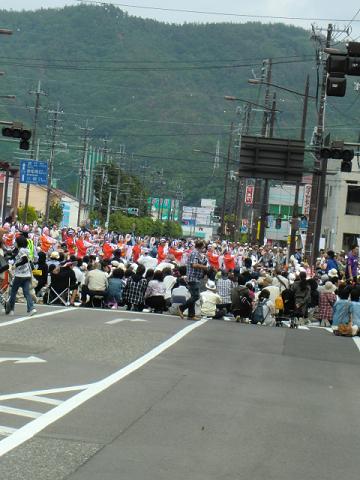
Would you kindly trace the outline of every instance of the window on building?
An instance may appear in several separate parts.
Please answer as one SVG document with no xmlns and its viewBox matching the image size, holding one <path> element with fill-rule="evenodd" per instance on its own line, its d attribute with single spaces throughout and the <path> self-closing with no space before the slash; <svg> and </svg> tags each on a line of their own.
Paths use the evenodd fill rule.
<svg viewBox="0 0 360 480">
<path fill-rule="evenodd" d="M 348 189 L 346 207 L 346 214 L 349 215 L 360 215 L 360 186 L 350 185 L 348 185 Z"/>
<path fill-rule="evenodd" d="M 357 245 L 358 242 L 357 241 L 358 236 L 357 234 L 349 233 L 344 233 L 343 236 L 342 249 L 346 251 L 346 252 L 349 251 L 352 245 Z"/>
</svg>

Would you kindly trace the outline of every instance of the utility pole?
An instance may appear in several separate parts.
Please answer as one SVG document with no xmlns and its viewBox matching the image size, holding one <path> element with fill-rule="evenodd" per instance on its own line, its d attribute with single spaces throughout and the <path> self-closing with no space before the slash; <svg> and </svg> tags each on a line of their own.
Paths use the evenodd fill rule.
<svg viewBox="0 0 360 480">
<path fill-rule="evenodd" d="M 253 225 L 252 238 L 253 240 L 257 240 L 258 226 L 258 219 L 260 216 L 260 234 L 258 239 L 261 244 L 261 235 L 264 236 L 265 228 L 265 222 L 264 213 L 266 214 L 263 203 L 267 198 L 268 192 L 262 192 L 262 179 L 256 179 L 255 183 L 254 200 L 253 209 L 255 209 L 255 213 Z M 266 86 L 265 91 L 263 119 L 261 135 L 264 137 L 268 137 L 270 133 L 269 128 L 270 124 L 269 120 L 275 117 L 271 114 L 272 110 L 270 107 L 270 86 L 272 79 L 272 59 L 267 59 L 264 63 L 266 66 L 265 80 Z M 268 188 L 268 182 L 265 182 L 264 188 Z M 263 205 L 263 209 L 261 209 L 261 205 Z"/>
<path fill-rule="evenodd" d="M 87 156 L 88 151 L 89 133 L 92 129 L 89 128 L 87 119 L 85 128 L 80 129 L 84 131 L 83 140 L 83 153 L 82 157 L 80 161 L 79 176 L 79 205 L 77 221 L 77 226 L 80 226 L 81 212 L 83 205 L 83 195 L 85 176 L 85 164 Z"/>
<path fill-rule="evenodd" d="M 41 90 L 41 82 L 39 79 L 37 89 L 36 91 L 29 91 L 29 94 L 35 95 L 34 120 L 33 121 L 31 147 L 31 152 L 30 159 L 37 159 L 35 147 L 36 145 L 37 130 L 38 124 L 38 119 L 40 108 L 40 100 L 41 96 L 47 96 L 47 94 Z M 24 223 L 27 223 L 27 218 L 29 202 L 30 188 L 30 184 L 27 184 L 26 187 L 25 201 L 24 210 Z"/>
<path fill-rule="evenodd" d="M 52 179 L 53 173 L 53 168 L 55 153 L 57 137 L 58 129 L 58 117 L 61 112 L 60 109 L 60 104 L 58 103 L 55 111 L 48 112 L 54 115 L 52 124 L 50 153 L 48 163 L 48 168 L 47 191 L 46 205 L 45 216 L 45 222 L 48 223 L 49 221 L 49 217 L 51 198 Z"/>
<path fill-rule="evenodd" d="M 322 216 L 324 204 L 324 197 L 326 184 L 327 166 L 327 159 L 319 157 L 323 141 L 325 117 L 326 97 L 327 63 L 322 58 L 323 68 L 319 108 L 318 113 L 318 122 L 314 142 L 316 158 L 312 184 L 311 202 L 306 243 L 306 257 L 310 260 L 312 267 L 314 264 L 318 255 L 321 232 Z M 325 48 L 331 48 L 332 35 L 335 31 L 333 25 L 329 24 L 327 28 L 327 32 Z M 322 37 L 316 34 L 314 29 L 314 37 L 321 45 L 323 53 L 323 46 Z M 336 33 L 341 32 L 336 30 Z"/>
<path fill-rule="evenodd" d="M 231 159 L 231 153 L 233 134 L 233 123 L 232 121 L 230 128 L 229 140 L 228 145 L 228 149 L 225 169 L 224 186 L 224 192 L 222 208 L 221 215 L 221 234 L 225 236 L 225 218 L 227 198 L 228 185 L 229 175 L 229 167 Z"/>
</svg>

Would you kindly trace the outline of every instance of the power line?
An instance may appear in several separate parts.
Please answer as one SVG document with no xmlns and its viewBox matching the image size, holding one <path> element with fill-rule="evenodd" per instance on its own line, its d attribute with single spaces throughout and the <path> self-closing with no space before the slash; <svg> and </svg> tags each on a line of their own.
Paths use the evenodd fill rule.
<svg viewBox="0 0 360 480">
<path fill-rule="evenodd" d="M 229 13 L 223 12 L 180 9 L 160 7 L 139 5 L 120 3 L 109 3 L 100 1 L 92 0 L 76 0 L 84 3 L 95 4 L 112 7 L 117 6 L 140 9 L 172 12 L 187 13 L 191 13 L 207 15 L 214 15 L 231 17 L 246 18 L 269 19 L 295 20 L 308 21 L 315 21 L 338 22 L 346 22 L 353 21 L 360 22 L 360 20 L 339 19 L 333 18 L 309 17 L 297 17 L 269 15 L 247 14 Z"/>
<path fill-rule="evenodd" d="M 157 72 L 164 71 L 180 71 L 223 70 L 223 69 L 227 70 L 260 66 L 259 62 L 242 63 L 238 64 L 212 65 L 194 65 L 179 67 L 126 67 L 116 68 L 91 66 L 63 65 L 44 63 L 27 63 L 3 61 L 2 64 L 10 67 L 31 68 L 31 69 L 38 68 L 50 70 L 75 71 L 90 71 L 113 72 L 122 72 L 126 71 L 141 72 L 153 71 Z M 314 61 L 313 59 L 307 58 L 297 58 L 299 59 L 287 60 L 281 60 L 272 63 L 277 65 L 284 64 L 305 63 Z"/>
</svg>

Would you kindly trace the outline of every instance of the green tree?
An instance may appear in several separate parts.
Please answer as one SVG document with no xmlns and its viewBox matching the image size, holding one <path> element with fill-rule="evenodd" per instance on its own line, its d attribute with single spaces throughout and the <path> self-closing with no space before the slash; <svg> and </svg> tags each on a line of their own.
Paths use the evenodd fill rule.
<svg viewBox="0 0 360 480">
<path fill-rule="evenodd" d="M 54 202 L 50 205 L 49 214 L 49 223 L 52 224 L 60 224 L 63 218 L 63 205 L 59 202 Z"/>
<path fill-rule="evenodd" d="M 33 207 L 29 205 L 28 207 L 27 214 L 27 223 L 33 223 L 33 222 L 38 220 L 38 215 L 34 207 Z M 24 217 L 25 210 L 24 207 L 19 207 L 17 211 L 17 215 L 20 222 L 24 222 L 25 215 Z"/>
</svg>

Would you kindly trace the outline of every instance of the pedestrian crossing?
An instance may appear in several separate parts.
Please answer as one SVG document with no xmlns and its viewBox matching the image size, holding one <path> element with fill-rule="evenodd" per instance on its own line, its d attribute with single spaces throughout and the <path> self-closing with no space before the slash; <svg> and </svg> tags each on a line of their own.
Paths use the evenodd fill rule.
<svg viewBox="0 0 360 480">
<path fill-rule="evenodd" d="M 59 406 L 66 401 L 79 392 L 87 389 L 90 385 L 81 385 L 83 386 L 66 387 L 29 392 L 17 393 L 5 395 L 0 395 L 0 446 L 3 439 L 13 434 L 33 420 L 39 418 L 53 409 Z M 24 405 L 21 409 L 19 404 Z"/>
</svg>

